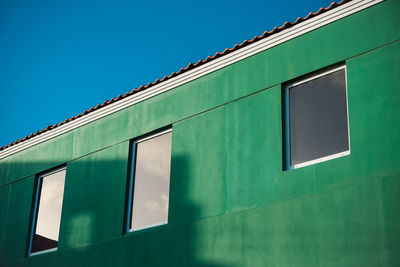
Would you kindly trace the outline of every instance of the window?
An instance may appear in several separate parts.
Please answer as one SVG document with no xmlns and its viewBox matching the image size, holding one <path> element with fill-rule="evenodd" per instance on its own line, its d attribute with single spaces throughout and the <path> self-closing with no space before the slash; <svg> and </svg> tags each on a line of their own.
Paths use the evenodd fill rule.
<svg viewBox="0 0 400 267">
<path fill-rule="evenodd" d="M 168 220 L 169 196 L 170 171 L 171 153 L 171 143 L 172 133 L 170 129 L 151 136 L 132 142 L 131 153 L 130 180 L 127 217 L 128 218 L 126 232 L 139 230 L 159 225 L 166 224 Z"/>
<path fill-rule="evenodd" d="M 57 249 L 60 225 L 64 188 L 66 168 L 64 167 L 38 176 L 35 192 L 35 201 L 33 209 L 33 220 L 29 245 L 29 255 L 32 255 L 55 250 Z"/>
<path fill-rule="evenodd" d="M 348 120 L 346 78 L 346 66 L 342 66 L 299 81 L 285 86 L 285 109 L 286 151 L 286 169 L 297 168 L 339 157 L 350 153 Z"/>
</svg>

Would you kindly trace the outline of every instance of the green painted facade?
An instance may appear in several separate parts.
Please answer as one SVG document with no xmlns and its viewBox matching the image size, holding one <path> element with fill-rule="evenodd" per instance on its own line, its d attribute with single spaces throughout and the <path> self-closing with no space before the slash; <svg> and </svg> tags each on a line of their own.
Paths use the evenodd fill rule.
<svg viewBox="0 0 400 267">
<path fill-rule="evenodd" d="M 243 266 L 325 266 L 400 266 L 400 8 L 400 0 L 388 0 L 176 88 L 35 146 L 0 160 L 0 266 Z M 284 83 L 309 73 L 342 62 L 346 63 L 351 155 L 293 170 L 283 171 L 282 91 Z M 169 224 L 124 235 L 124 220 L 129 148 L 129 140 L 169 125 L 173 129 L 169 213 Z M 67 170 L 58 250 L 26 258 L 35 175 L 65 163 Z"/>
</svg>

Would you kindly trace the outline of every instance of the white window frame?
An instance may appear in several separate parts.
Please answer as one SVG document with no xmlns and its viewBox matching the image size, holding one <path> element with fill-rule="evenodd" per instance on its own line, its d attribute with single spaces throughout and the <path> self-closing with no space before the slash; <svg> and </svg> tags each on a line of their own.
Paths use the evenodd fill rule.
<svg viewBox="0 0 400 267">
<path fill-rule="evenodd" d="M 288 84 L 284 86 L 285 92 L 284 91 L 285 119 L 285 143 L 286 147 L 285 156 L 286 165 L 285 168 L 286 170 L 295 169 L 327 161 L 333 159 L 345 156 L 350 154 L 350 134 L 349 119 L 348 98 L 347 73 L 347 69 L 345 64 L 323 71 L 318 72 L 315 74 Z M 289 91 L 291 88 L 307 82 L 330 74 L 340 70 L 345 70 L 345 82 L 347 121 L 348 143 L 348 150 L 330 155 L 298 164 L 291 165 L 291 155 L 290 132 L 290 98 Z"/>
<path fill-rule="evenodd" d="M 131 228 L 132 219 L 133 203 L 133 193 L 135 181 L 136 149 L 138 144 L 140 143 L 167 133 L 172 133 L 172 128 L 158 132 L 133 141 L 130 145 L 131 145 L 131 150 L 129 172 L 129 184 L 127 209 L 126 213 L 125 232 L 128 233 L 135 232 L 146 229 L 152 228 L 154 227 L 168 224 L 168 216 L 166 221 L 159 222 L 141 227 L 135 229 Z M 171 145 L 172 147 L 172 142 Z"/>
<path fill-rule="evenodd" d="M 33 256 L 51 252 L 56 251 L 57 251 L 58 247 L 43 250 L 31 253 L 33 242 L 33 240 L 37 225 L 37 219 L 41 189 L 42 179 L 48 176 L 61 171 L 66 171 L 66 166 L 63 166 L 43 173 L 37 176 L 37 180 L 35 188 L 35 195 L 34 202 L 32 219 L 30 233 L 29 239 L 28 256 Z M 64 190 L 65 192 L 65 188 L 64 186 Z"/>
</svg>

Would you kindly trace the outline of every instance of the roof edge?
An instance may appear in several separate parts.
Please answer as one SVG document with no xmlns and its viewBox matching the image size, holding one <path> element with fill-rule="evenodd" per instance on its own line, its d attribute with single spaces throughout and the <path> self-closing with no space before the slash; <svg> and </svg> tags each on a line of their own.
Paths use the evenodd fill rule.
<svg viewBox="0 0 400 267">
<path fill-rule="evenodd" d="M 252 39 L 236 45 L 232 48 L 228 48 L 196 63 L 191 63 L 185 68 L 181 68 L 180 70 L 146 85 L 142 86 L 117 97 L 106 101 L 73 117 L 67 119 L 57 124 L 49 126 L 43 129 L 11 143 L 0 148 L 0 159 L 4 158 L 23 150 L 72 130 L 79 127 L 128 107 L 152 97 L 175 88 L 186 83 L 249 57 L 328 24 L 384 1 L 385 0 L 342 0 L 340 3 L 332 2 L 329 7 L 321 8 L 316 12 L 311 12 L 305 17 L 300 17 L 294 22 L 286 22 L 281 26 L 265 32 L 261 36 L 256 36 Z"/>
</svg>

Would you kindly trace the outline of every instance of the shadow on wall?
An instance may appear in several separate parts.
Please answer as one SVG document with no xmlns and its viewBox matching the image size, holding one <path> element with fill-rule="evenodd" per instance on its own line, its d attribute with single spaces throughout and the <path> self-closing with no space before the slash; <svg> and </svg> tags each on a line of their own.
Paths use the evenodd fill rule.
<svg viewBox="0 0 400 267">
<path fill-rule="evenodd" d="M 126 160 L 108 160 L 97 161 L 90 159 L 68 163 L 67 168 L 59 243 L 57 251 L 31 257 L 6 257 L 6 266 L 37 266 L 191 266 L 195 267 L 216 266 L 235 266 L 231 263 L 226 263 L 224 255 L 215 255 L 214 245 L 218 237 L 214 236 L 203 229 L 201 220 L 194 220 L 200 213 L 201 207 L 190 201 L 187 179 L 191 179 L 189 159 L 182 156 L 174 156 L 172 160 L 169 209 L 170 219 L 169 224 L 122 235 L 121 231 L 124 227 L 126 176 L 126 169 L 121 172 L 120 168 L 126 168 Z M 13 250 L 12 255 L 17 250 L 24 249 L 28 235 L 28 230 L 24 240 L 20 240 L 21 246 L 12 248 L 2 249 L 6 254 Z M 18 194 L 32 194 L 32 188 L 24 186 L 23 191 L 12 192 Z M 29 213 L 18 223 L 29 225 Z M 3 235 L 14 231 L 8 227 Z M 8 209 L 12 209 L 13 203 L 10 203 Z M 24 205 L 30 206 L 31 202 Z M 21 182 L 22 180 L 7 186 Z"/>
<path fill-rule="evenodd" d="M 204 211 L 211 200 L 207 199 L 201 204 L 193 199 L 195 185 L 219 177 L 193 176 L 195 159 L 180 155 L 172 157 L 172 167 L 169 213 L 169 224 L 122 235 L 125 209 L 126 169 L 127 159 L 104 160 L 80 159 L 68 164 L 58 251 L 25 258 L 30 210 L 34 185 L 32 176 L 8 185 L 0 186 L 0 267 L 35 266 L 45 267 L 93 266 L 192 266 L 196 267 L 215 266 L 347 266 L 351 256 L 351 266 L 379 265 L 380 255 L 387 252 L 384 266 L 397 266 L 399 261 L 398 225 L 400 221 L 399 210 L 400 185 L 398 172 L 371 178 L 345 186 L 338 186 L 325 192 L 300 196 L 290 201 L 283 201 L 219 215 L 207 217 Z M 385 251 L 374 245 L 379 238 L 384 241 Z M 192 179 L 204 179 L 198 183 L 194 183 Z M 210 192 L 200 192 L 207 197 Z M 232 190 L 232 194 L 243 194 Z M 28 164 L 21 164 L 22 169 Z"/>
<path fill-rule="evenodd" d="M 218 267 L 229 266 L 236 266 L 233 262 L 229 261 L 231 255 L 236 252 L 232 251 L 226 255 L 221 255 L 221 250 L 217 248 L 218 238 L 222 236 L 218 231 L 220 225 L 215 225 L 210 228 L 207 219 L 198 220 L 202 212 L 202 207 L 192 200 L 191 191 L 198 189 L 196 188 L 189 188 L 189 180 L 195 178 L 190 175 L 191 171 L 190 159 L 183 155 L 176 155 L 172 157 L 171 189 L 170 194 L 170 214 L 176 222 L 172 222 L 171 228 L 171 232 L 178 234 L 172 243 L 168 241 L 164 243 L 164 247 L 172 246 L 169 252 L 172 257 L 170 263 L 164 266 L 190 266 L 197 267 L 214 266 Z M 206 196 L 210 192 L 200 192 Z M 199 182 L 207 182 L 206 179 Z M 176 223 L 176 228 L 172 225 Z M 228 245 L 231 248 L 236 247 Z"/>
<path fill-rule="evenodd" d="M 202 222 L 193 220 L 200 214 L 201 207 L 190 201 L 190 190 L 187 188 L 190 170 L 189 159 L 184 156 L 173 156 L 171 162 L 172 170 L 170 183 L 169 218 L 169 224 L 153 228 L 143 230 L 128 234 L 121 242 L 113 241 L 116 246 L 110 246 L 108 252 L 116 250 L 117 252 L 114 257 L 108 258 L 110 264 L 117 266 L 184 266 L 199 267 L 214 266 L 218 267 L 231 266 L 236 266 L 231 263 L 225 263 L 223 259 L 230 255 L 219 255 L 222 261 L 216 260 L 214 247 L 216 237 L 207 232 L 200 232 Z"/>
</svg>

